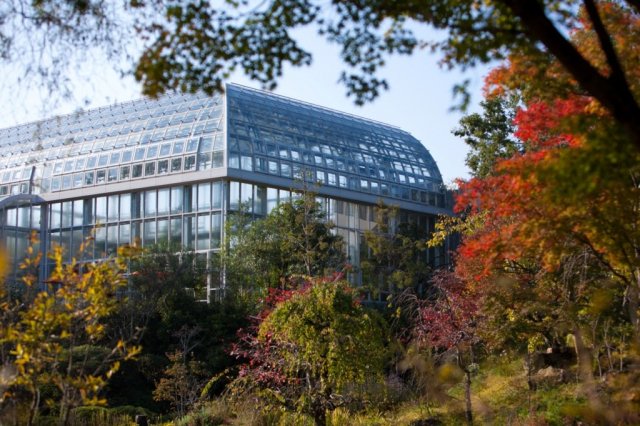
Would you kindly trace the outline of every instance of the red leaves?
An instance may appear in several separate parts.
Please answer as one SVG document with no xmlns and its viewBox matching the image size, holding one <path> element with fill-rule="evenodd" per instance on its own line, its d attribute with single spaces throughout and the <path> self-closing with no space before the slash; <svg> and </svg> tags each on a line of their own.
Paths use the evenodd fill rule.
<svg viewBox="0 0 640 426">
<path fill-rule="evenodd" d="M 591 101 L 587 98 L 578 96 L 567 99 L 557 100 L 551 103 L 537 102 L 517 112 L 515 120 L 517 127 L 516 136 L 525 144 L 525 152 L 499 162 L 493 175 L 481 179 L 477 178 L 459 184 L 460 190 L 456 198 L 455 212 L 466 213 L 472 223 L 474 216 L 479 223 L 471 233 L 467 235 L 458 250 L 458 275 L 463 271 L 468 274 L 465 278 L 477 283 L 503 267 L 505 261 L 526 257 L 529 252 L 539 252 L 546 247 L 555 244 L 554 227 L 548 225 L 563 214 L 551 203 L 546 203 L 541 195 L 550 193 L 554 189 L 540 177 L 547 166 L 555 162 L 561 150 L 580 148 L 580 138 L 570 132 L 578 121 L 587 114 L 585 110 Z"/>
</svg>

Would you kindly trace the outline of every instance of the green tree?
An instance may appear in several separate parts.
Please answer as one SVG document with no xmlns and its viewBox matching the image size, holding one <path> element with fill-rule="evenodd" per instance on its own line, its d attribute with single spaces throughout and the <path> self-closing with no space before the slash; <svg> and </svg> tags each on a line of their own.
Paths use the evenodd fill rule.
<svg viewBox="0 0 640 426">
<path fill-rule="evenodd" d="M 187 355 L 182 352 L 178 351 L 167 355 L 171 363 L 164 371 L 163 377 L 160 379 L 154 392 L 154 399 L 161 401 L 168 401 L 171 405 L 179 417 L 184 416 L 187 412 L 199 399 L 201 390 L 206 383 L 207 372 L 202 362 L 192 359 L 187 359 Z"/>
<path fill-rule="evenodd" d="M 371 286 L 373 292 L 383 291 L 392 294 L 401 289 L 411 288 L 420 294 L 425 293 L 431 270 L 427 260 L 427 229 L 420 230 L 416 223 L 399 223 L 398 208 L 380 203 L 375 209 L 376 218 L 374 228 L 364 232 L 365 249 L 368 251 L 361 261 L 361 266 L 363 274 L 363 282 Z"/>
<path fill-rule="evenodd" d="M 166 408 L 153 399 L 153 392 L 167 366 L 167 353 L 181 352 L 199 364 L 211 375 L 217 374 L 236 363 L 228 353 L 228 348 L 236 339 L 236 330 L 247 324 L 247 317 L 254 308 L 230 292 L 225 298 L 204 303 L 196 297 L 204 293 L 208 273 L 214 276 L 210 279 L 216 279 L 217 271 L 211 271 L 206 262 L 195 253 L 172 246 L 160 245 L 148 248 L 131 266 L 131 278 L 128 301 L 122 304 L 110 319 L 108 333 L 118 335 L 130 329 L 139 331 L 143 349 L 137 360 L 124 364 L 121 372 L 115 375 L 108 388 L 108 394 L 111 400 L 121 404 L 143 406 L 154 411 L 161 411 Z"/>
<path fill-rule="evenodd" d="M 389 332 L 385 321 L 374 311 L 364 308 L 359 302 L 354 290 L 344 281 L 313 279 L 307 288 L 293 293 L 289 299 L 281 302 L 267 315 L 259 326 L 257 338 L 249 339 L 249 349 L 241 353 L 249 358 L 241 373 L 238 383 L 249 391 L 254 391 L 270 406 L 307 414 L 313 417 L 317 425 L 325 425 L 327 412 L 341 406 L 354 407 L 383 387 L 385 366 L 389 359 Z"/>
<path fill-rule="evenodd" d="M 287 284 L 292 278 L 305 276 L 316 277 L 342 270 L 345 264 L 345 256 L 343 250 L 341 237 L 332 232 L 333 224 L 326 220 L 325 214 L 312 192 L 303 192 L 300 196 L 289 202 L 282 203 L 264 218 L 253 220 L 247 214 L 240 212 L 230 217 L 227 226 L 227 235 L 224 252 L 221 258 L 229 291 L 240 289 L 253 290 L 280 287 Z"/>
<path fill-rule="evenodd" d="M 486 99 L 481 102 L 482 113 L 473 113 L 462 118 L 459 123 L 459 127 L 453 130 L 454 135 L 463 139 L 470 149 L 466 157 L 465 163 L 469 168 L 473 177 L 481 178 L 494 173 L 496 164 L 499 160 L 511 157 L 521 150 L 521 143 L 513 136 L 515 129 L 513 121 L 515 117 L 517 102 L 515 98 L 509 99 L 499 96 L 495 96 Z"/>
</svg>

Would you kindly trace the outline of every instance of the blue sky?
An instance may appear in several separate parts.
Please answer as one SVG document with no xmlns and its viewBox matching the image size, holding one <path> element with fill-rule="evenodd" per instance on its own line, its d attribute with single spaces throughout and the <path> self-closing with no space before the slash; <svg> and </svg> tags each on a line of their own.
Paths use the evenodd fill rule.
<svg viewBox="0 0 640 426">
<path fill-rule="evenodd" d="M 337 47 L 327 44 L 309 30 L 306 35 L 301 33 L 301 43 L 314 54 L 312 67 L 287 68 L 277 88 L 276 93 L 338 110 L 347 112 L 397 126 L 411 133 L 427 147 L 436 161 L 447 184 L 459 177 L 468 178 L 468 171 L 464 163 L 467 148 L 462 141 L 452 135 L 451 131 L 457 124 L 462 114 L 449 111 L 454 102 L 452 95 L 453 86 L 468 77 L 471 81 L 472 104 L 469 110 L 474 111 L 481 98 L 482 76 L 489 68 L 473 69 L 464 74 L 457 70 L 452 71 L 438 66 L 439 56 L 427 50 L 420 50 L 409 57 L 391 57 L 380 74 L 388 79 L 390 88 L 375 101 L 359 108 L 346 95 L 346 89 L 337 81 L 343 66 L 339 59 Z M 140 88 L 131 77 L 122 77 L 106 64 L 95 62 L 81 66 L 70 77 L 73 89 L 69 99 L 53 102 L 49 96 L 37 90 L 8 90 L 0 85 L 0 128 L 55 115 L 69 113 L 80 108 L 94 107 L 139 98 Z M 253 87 L 259 86 L 241 75 L 235 75 L 231 81 Z M 20 70 L 8 67 L 5 81 L 17 80 Z"/>
</svg>

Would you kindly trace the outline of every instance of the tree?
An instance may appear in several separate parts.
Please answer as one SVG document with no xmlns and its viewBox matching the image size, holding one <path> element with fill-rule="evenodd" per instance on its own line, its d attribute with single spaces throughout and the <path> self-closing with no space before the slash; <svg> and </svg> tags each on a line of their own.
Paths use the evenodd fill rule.
<svg viewBox="0 0 640 426">
<path fill-rule="evenodd" d="M 345 265 L 345 256 L 343 250 L 341 237 L 332 232 L 333 224 L 327 220 L 313 193 L 304 192 L 294 200 L 281 204 L 264 218 L 253 220 L 242 212 L 230 217 L 227 227 L 227 239 L 221 261 L 225 272 L 228 290 L 233 291 L 237 289 L 262 290 L 271 287 L 285 286 L 301 276 L 316 277 L 342 270 Z"/>
<path fill-rule="evenodd" d="M 265 315 L 254 338 L 250 338 L 234 352 L 239 356 L 248 357 L 248 363 L 242 367 L 239 380 L 248 391 L 255 391 L 267 404 L 310 415 L 318 426 L 326 424 L 326 413 L 340 406 L 348 406 L 359 401 L 383 382 L 383 371 L 388 358 L 388 329 L 383 319 L 373 311 L 367 309 L 362 306 L 347 282 L 334 279 L 313 279 L 304 289 L 288 293 L 289 298 L 279 303 Z"/>
<path fill-rule="evenodd" d="M 474 113 L 463 117 L 460 121 L 460 126 L 452 131 L 454 135 L 463 139 L 470 149 L 466 157 L 465 163 L 469 168 L 473 177 L 482 178 L 494 173 L 496 164 L 499 160 L 509 158 L 516 154 L 522 148 L 521 143 L 514 138 L 515 128 L 513 122 L 515 116 L 517 100 L 514 96 L 511 100 L 501 96 L 492 96 L 479 103 L 483 110 L 482 114 Z"/>
<path fill-rule="evenodd" d="M 478 295 L 474 293 L 474 288 L 448 271 L 442 270 L 436 273 L 433 278 L 433 290 L 435 294 L 431 299 L 420 301 L 417 308 L 417 314 L 412 327 L 412 333 L 416 342 L 422 346 L 426 346 L 435 350 L 438 358 L 447 362 L 447 357 L 454 355 L 456 363 L 465 374 L 465 412 L 467 423 L 472 426 L 473 420 L 471 397 L 471 390 L 472 376 L 478 369 L 478 357 L 476 353 L 476 347 L 481 342 L 477 329 L 482 318 L 478 306 Z"/>
<path fill-rule="evenodd" d="M 380 203 L 375 209 L 376 218 L 374 229 L 365 231 L 364 236 L 366 254 L 361 261 L 361 265 L 363 273 L 363 282 L 371 286 L 371 291 L 376 292 L 384 291 L 392 294 L 401 289 L 411 288 L 421 294 L 425 292 L 431 269 L 426 257 L 427 248 L 426 243 L 427 229 L 419 230 L 416 223 L 398 223 L 398 209 Z"/>
<path fill-rule="evenodd" d="M 137 359 L 123 365 L 122 371 L 115 375 L 108 388 L 109 399 L 121 404 L 142 406 L 157 412 L 170 408 L 157 402 L 166 401 L 152 398 L 154 390 L 173 363 L 167 361 L 169 354 L 181 353 L 185 357 L 171 374 L 180 372 L 183 365 L 187 368 L 192 361 L 209 375 L 217 374 L 234 365 L 236 360 L 228 354 L 230 345 L 236 341 L 236 330 L 246 325 L 248 315 L 257 309 L 231 292 L 223 298 L 204 303 L 196 297 L 205 287 L 208 273 L 215 276 L 216 271 L 209 270 L 205 261 L 194 253 L 170 246 L 158 245 L 147 249 L 131 266 L 131 276 L 128 300 L 121 304 L 110 320 L 107 332 L 117 336 L 124 330 L 138 330 L 143 349 Z"/>
<path fill-rule="evenodd" d="M 171 364 L 164 370 L 164 376 L 160 379 L 154 392 L 154 399 L 161 401 L 168 401 L 174 409 L 179 417 L 183 417 L 192 406 L 199 400 L 200 396 L 201 390 L 207 381 L 206 376 L 207 373 L 202 362 L 192 359 L 187 359 L 188 355 L 179 351 L 167 354 Z"/>
<path fill-rule="evenodd" d="M 64 424 L 68 423 L 70 410 L 80 404 L 95 405 L 106 403 L 100 394 L 110 377 L 118 370 L 120 362 L 136 356 L 140 349 L 122 339 L 111 343 L 105 340 L 106 320 L 115 310 L 118 304 L 116 294 L 127 282 L 125 276 L 128 260 L 137 252 L 135 248 L 126 246 L 119 248 L 117 257 L 94 264 L 81 264 L 75 259 L 65 265 L 62 249 L 58 247 L 54 249 L 52 256 L 54 267 L 44 289 L 38 288 L 37 275 L 32 274 L 39 263 L 39 255 L 26 259 L 22 266 L 27 272 L 23 280 L 28 292 L 32 291 L 34 297 L 16 301 L 4 299 L 2 303 L 3 314 L 9 309 L 14 309 L 14 315 L 9 316 L 10 321 L 3 323 L 2 345 L 9 348 L 11 356 L 3 361 L 11 364 L 15 371 L 11 385 L 9 398 L 16 397 L 22 390 L 30 395 L 28 419 L 21 420 L 31 425 L 36 421 L 41 405 L 41 388 L 46 385 L 53 385 L 58 389 L 59 397 L 57 401 L 45 401 L 58 404 L 60 420 Z M 33 256 L 33 245 L 28 253 Z"/>
</svg>

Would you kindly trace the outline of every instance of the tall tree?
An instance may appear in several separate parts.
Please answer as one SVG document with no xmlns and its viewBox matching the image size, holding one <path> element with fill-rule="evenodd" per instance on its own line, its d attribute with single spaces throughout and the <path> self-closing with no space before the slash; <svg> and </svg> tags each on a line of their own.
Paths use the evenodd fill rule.
<svg viewBox="0 0 640 426">
<path fill-rule="evenodd" d="M 253 220 L 242 212 L 230 217 L 227 227 L 227 238 L 226 245 L 221 261 L 224 266 L 229 291 L 242 288 L 253 290 L 286 285 L 290 279 L 303 276 L 316 277 L 342 270 L 346 261 L 341 237 L 332 232 L 333 224 L 326 220 L 325 214 L 312 192 L 304 192 L 290 202 L 282 203 L 264 218 Z"/>
</svg>

